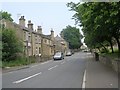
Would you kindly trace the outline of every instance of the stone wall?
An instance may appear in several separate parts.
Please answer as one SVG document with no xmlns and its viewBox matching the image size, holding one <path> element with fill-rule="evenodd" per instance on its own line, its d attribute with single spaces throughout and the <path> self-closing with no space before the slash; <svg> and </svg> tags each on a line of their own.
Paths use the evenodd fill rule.
<svg viewBox="0 0 120 90">
<path fill-rule="evenodd" d="M 46 56 L 42 57 L 38 56 L 30 56 L 29 59 L 31 63 L 33 61 L 37 63 L 47 61 L 52 59 L 52 56 L 47 57 L 49 56 L 44 57 Z"/>
<path fill-rule="evenodd" d="M 117 72 L 120 72 L 120 58 L 113 58 L 115 59 L 105 56 L 99 55 L 99 61 L 109 67 L 110 67 Z"/>
</svg>

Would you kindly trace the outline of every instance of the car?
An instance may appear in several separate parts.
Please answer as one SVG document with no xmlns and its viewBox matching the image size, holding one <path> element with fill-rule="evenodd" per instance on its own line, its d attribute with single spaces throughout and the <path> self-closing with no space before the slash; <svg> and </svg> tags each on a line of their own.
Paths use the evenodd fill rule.
<svg viewBox="0 0 120 90">
<path fill-rule="evenodd" d="M 86 49 L 84 50 L 82 51 L 84 52 L 88 52 L 90 51 Z"/>
<path fill-rule="evenodd" d="M 66 56 L 71 56 L 72 54 L 69 50 L 66 54 Z"/>
<path fill-rule="evenodd" d="M 74 51 L 71 51 L 72 54 L 74 54 Z"/>
<path fill-rule="evenodd" d="M 64 59 L 64 54 L 62 52 L 59 52 L 55 53 L 55 55 L 53 57 L 54 60 L 60 60 Z"/>
</svg>

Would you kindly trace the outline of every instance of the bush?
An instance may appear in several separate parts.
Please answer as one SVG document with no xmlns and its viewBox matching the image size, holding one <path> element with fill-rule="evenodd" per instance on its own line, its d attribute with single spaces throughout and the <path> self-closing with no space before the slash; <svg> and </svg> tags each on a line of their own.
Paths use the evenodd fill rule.
<svg viewBox="0 0 120 90">
<path fill-rule="evenodd" d="M 99 52 L 102 53 L 109 53 L 109 50 L 107 49 L 103 49 Z"/>
<path fill-rule="evenodd" d="M 17 56 L 18 53 L 22 53 L 23 49 L 23 44 L 22 43 L 16 35 L 15 32 L 15 30 L 9 29 L 3 29 L 2 32 L 2 61 L 5 61 L 16 60 Z"/>
</svg>

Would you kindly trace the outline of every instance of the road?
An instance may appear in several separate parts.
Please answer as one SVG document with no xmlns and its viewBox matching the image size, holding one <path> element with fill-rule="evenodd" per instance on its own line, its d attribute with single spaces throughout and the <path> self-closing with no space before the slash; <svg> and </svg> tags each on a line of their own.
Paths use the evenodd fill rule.
<svg viewBox="0 0 120 90">
<path fill-rule="evenodd" d="M 65 57 L 65 59 L 63 60 L 56 61 L 50 60 L 46 62 L 33 65 L 28 68 L 19 70 L 6 73 L 3 73 L 2 78 L 2 87 L 5 88 L 82 88 L 83 79 L 85 70 L 86 61 L 87 57 L 86 53 L 78 52 L 80 53 L 75 53 L 75 54 L 71 56 Z"/>
</svg>

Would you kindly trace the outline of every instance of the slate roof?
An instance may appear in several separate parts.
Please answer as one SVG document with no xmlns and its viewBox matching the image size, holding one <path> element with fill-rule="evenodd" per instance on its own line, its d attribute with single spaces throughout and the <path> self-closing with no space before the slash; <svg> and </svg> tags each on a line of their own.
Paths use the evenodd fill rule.
<svg viewBox="0 0 120 90">
<path fill-rule="evenodd" d="M 63 41 L 64 39 L 61 37 L 58 36 L 58 34 L 55 38 L 55 40 L 59 41 Z"/>
<path fill-rule="evenodd" d="M 30 32 L 38 35 L 41 35 L 41 37 L 45 38 L 50 40 L 51 39 L 51 35 L 44 35 L 44 34 L 41 34 L 37 32 L 32 30 L 32 29 L 29 29 L 29 28 L 20 25 L 14 22 L 11 22 L 15 27 L 21 28 L 23 30 L 27 31 L 27 32 Z M 5 20 L 7 22 L 8 20 L 2 19 Z M 9 22 L 10 22 L 10 21 Z"/>
</svg>

